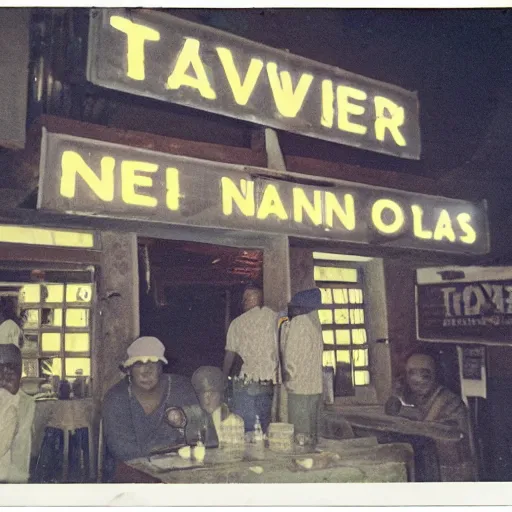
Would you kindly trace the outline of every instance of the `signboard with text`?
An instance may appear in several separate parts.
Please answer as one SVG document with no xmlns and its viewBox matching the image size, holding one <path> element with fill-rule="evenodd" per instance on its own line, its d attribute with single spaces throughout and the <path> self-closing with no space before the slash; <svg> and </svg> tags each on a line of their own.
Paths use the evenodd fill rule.
<svg viewBox="0 0 512 512">
<path fill-rule="evenodd" d="M 512 267 L 469 267 L 460 270 L 455 274 L 429 283 L 419 277 L 416 289 L 417 323 L 418 340 L 483 344 L 489 343 L 512 344 Z M 429 269 L 418 270 L 418 276 L 425 275 Z M 469 363 L 466 372 L 470 374 Z M 438 274 L 445 271 L 439 269 Z"/>
<path fill-rule="evenodd" d="M 174 103 L 294 133 L 409 159 L 420 159 L 419 107 L 416 93 L 270 47 L 218 30 L 155 11 L 115 9 L 92 9 L 90 19 L 87 77 L 92 83 L 112 89 Z"/>
<path fill-rule="evenodd" d="M 49 132 L 43 130 L 38 208 L 72 214 L 148 220 L 163 223 L 272 233 L 366 244 L 472 254 L 483 254 L 489 251 L 487 217 L 485 204 L 425 195 L 335 180 L 323 180 L 317 186 L 311 177 L 290 173 L 283 174 L 268 169 L 242 166 L 197 159 Z"/>
</svg>

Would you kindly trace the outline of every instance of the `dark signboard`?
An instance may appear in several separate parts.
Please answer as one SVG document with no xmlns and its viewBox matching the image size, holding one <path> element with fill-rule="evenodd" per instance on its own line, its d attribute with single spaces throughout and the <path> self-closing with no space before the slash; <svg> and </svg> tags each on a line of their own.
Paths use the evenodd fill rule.
<svg viewBox="0 0 512 512">
<path fill-rule="evenodd" d="M 431 250 L 482 254 L 488 251 L 487 217 L 484 205 L 457 200 L 362 185 L 336 180 L 325 180 L 317 187 L 312 177 L 191 158 L 43 131 L 38 208 L 68 213 L 148 220 L 173 224 L 290 234 L 296 236 Z"/>
<path fill-rule="evenodd" d="M 316 138 L 410 159 L 420 159 L 419 107 L 416 93 L 320 63 L 163 13 L 143 10 L 93 9 L 91 13 L 87 77 L 92 83 L 109 88 L 186 106 Z"/>
<path fill-rule="evenodd" d="M 418 339 L 430 341 L 449 341 L 461 343 L 472 342 L 481 344 L 489 342 L 512 344 L 512 279 L 499 280 L 452 282 L 417 285 L 417 331 Z M 469 359 L 466 365 L 467 374 L 471 373 Z"/>
</svg>

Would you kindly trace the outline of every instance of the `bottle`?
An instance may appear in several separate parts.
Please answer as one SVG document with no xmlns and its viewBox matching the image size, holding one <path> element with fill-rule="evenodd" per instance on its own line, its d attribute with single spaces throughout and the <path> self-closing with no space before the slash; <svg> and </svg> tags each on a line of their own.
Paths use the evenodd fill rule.
<svg viewBox="0 0 512 512">
<path fill-rule="evenodd" d="M 263 443 L 263 440 L 264 441 L 262 428 L 259 417 L 260 416 L 256 415 L 256 420 L 254 426 L 254 434 L 253 438 L 255 443 Z"/>
</svg>

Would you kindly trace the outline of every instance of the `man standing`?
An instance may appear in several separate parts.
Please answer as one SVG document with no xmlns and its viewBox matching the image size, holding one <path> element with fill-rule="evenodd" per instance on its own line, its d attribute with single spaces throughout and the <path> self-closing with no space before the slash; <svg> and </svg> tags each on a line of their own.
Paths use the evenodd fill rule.
<svg viewBox="0 0 512 512">
<path fill-rule="evenodd" d="M 315 446 L 318 441 L 318 424 L 322 402 L 322 383 L 323 343 L 322 330 L 317 311 L 321 304 L 321 294 L 319 288 L 314 288 L 297 293 L 292 299 L 288 306 L 288 318 L 280 328 L 280 341 L 283 369 L 283 380 L 288 393 L 288 419 L 294 426 L 296 442 Z"/>
<path fill-rule="evenodd" d="M 0 482 L 9 483 L 28 483 L 33 423 L 35 408 L 35 400 L 23 392 L 20 388 L 22 369 L 22 359 L 20 349 L 14 344 L 0 344 L 0 415 L 1 419 L 0 438 Z"/>
<path fill-rule="evenodd" d="M 233 384 L 233 412 L 244 419 L 244 427 L 246 432 L 253 431 L 257 416 L 265 433 L 271 421 L 271 415 L 274 385 L 276 381 L 278 372 L 278 361 L 276 328 L 277 314 L 267 307 L 263 306 L 263 296 L 260 288 L 250 287 L 244 291 L 242 305 L 244 313 L 232 321 L 227 334 L 226 350 L 223 368 L 224 379 L 228 378 L 237 354 L 243 361 L 240 372 L 235 376 Z"/>
</svg>

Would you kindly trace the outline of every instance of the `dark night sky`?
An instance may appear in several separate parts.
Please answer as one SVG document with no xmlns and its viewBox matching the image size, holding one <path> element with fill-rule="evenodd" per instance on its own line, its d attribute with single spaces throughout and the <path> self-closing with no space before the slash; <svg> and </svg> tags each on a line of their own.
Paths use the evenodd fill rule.
<svg viewBox="0 0 512 512">
<path fill-rule="evenodd" d="M 320 9 L 180 10 L 170 9 L 169 13 L 189 18 L 277 48 L 287 48 L 293 53 L 419 92 L 423 152 L 421 162 L 407 161 L 321 142 L 314 145 L 317 158 L 338 159 L 366 166 L 441 178 L 448 170 L 485 179 L 509 179 L 511 152 L 509 141 L 512 130 L 512 32 L 512 11 L 503 9 L 444 10 L 428 9 Z M 282 138 L 283 150 L 310 156 L 304 138 L 286 134 Z"/>
</svg>

